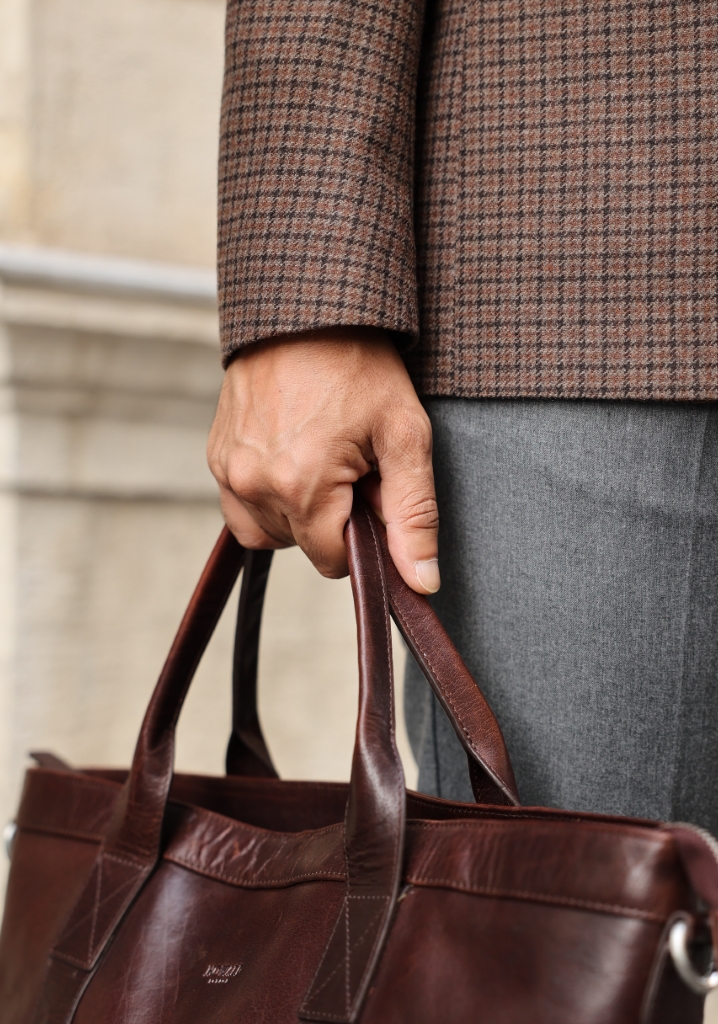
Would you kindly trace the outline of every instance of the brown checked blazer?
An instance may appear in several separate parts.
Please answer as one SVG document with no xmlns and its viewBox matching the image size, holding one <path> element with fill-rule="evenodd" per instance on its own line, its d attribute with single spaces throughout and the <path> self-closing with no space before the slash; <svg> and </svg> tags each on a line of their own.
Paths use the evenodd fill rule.
<svg viewBox="0 0 718 1024">
<path fill-rule="evenodd" d="M 427 0 L 229 0 L 219 179 L 219 271 L 222 335 L 226 358 L 245 344 L 280 333 L 339 324 L 370 324 L 407 336 L 407 363 L 421 395 L 718 400 L 718 0 Z"/>
</svg>

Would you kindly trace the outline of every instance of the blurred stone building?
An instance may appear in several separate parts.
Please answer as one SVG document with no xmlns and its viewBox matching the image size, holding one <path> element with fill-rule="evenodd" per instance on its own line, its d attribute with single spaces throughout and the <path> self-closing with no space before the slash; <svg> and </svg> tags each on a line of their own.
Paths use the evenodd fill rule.
<svg viewBox="0 0 718 1024">
<path fill-rule="evenodd" d="M 224 4 L 219 0 L 0 0 L 0 520 L 0 821 L 11 817 L 29 749 L 50 749 L 75 763 L 128 763 L 146 702 L 189 595 L 221 525 L 214 485 L 205 464 L 205 442 L 221 380 L 217 346 L 214 271 L 215 166 L 222 67 Z M 354 622 L 348 583 L 323 581 L 296 549 L 276 556 L 262 646 L 262 714 L 280 772 L 299 777 L 348 777 L 356 702 Z M 231 607 L 197 677 L 180 726 L 179 767 L 221 772 L 228 727 Z"/>
</svg>

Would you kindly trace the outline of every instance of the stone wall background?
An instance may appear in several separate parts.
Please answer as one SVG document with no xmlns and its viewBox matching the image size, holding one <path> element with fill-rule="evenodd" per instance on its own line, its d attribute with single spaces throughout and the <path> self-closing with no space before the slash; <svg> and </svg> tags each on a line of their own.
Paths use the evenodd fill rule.
<svg viewBox="0 0 718 1024">
<path fill-rule="evenodd" d="M 224 4 L 219 0 L 127 0 L 115 5 L 96 0 L 2 0 L 0 16 L 0 238 L 83 251 L 209 267 L 214 263 L 215 172 L 219 100 L 222 73 Z"/>
<path fill-rule="evenodd" d="M 221 380 L 214 295 L 216 153 L 223 56 L 224 4 L 219 0 L 127 0 L 111 6 L 101 0 L 0 0 L 0 825 L 13 816 L 29 749 L 51 749 L 74 764 L 128 764 L 147 701 L 189 596 L 222 524 L 203 450 Z M 260 710 L 276 762 L 284 777 L 348 779 L 356 705 L 356 641 L 349 581 L 325 581 L 295 549 L 277 554 L 268 592 L 260 665 Z M 235 595 L 199 672 L 180 724 L 178 768 L 221 773 L 229 726 L 230 661 Z"/>
</svg>

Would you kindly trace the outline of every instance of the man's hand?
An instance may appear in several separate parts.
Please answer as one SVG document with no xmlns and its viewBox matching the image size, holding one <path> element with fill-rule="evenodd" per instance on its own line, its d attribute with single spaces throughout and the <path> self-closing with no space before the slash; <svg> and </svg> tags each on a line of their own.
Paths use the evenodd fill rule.
<svg viewBox="0 0 718 1024">
<path fill-rule="evenodd" d="M 431 427 L 400 358 L 386 332 L 365 328 L 339 328 L 274 339 L 244 348 L 227 369 L 208 446 L 209 465 L 220 486 L 222 510 L 227 524 L 241 544 L 249 548 L 278 548 L 298 544 L 322 574 L 336 579 L 348 573 L 343 531 L 352 506 L 352 483 L 366 476 L 365 495 L 386 522 L 389 550 L 402 577 L 416 592 L 433 593 L 440 587 L 437 554 L 438 518 L 431 459 Z"/>
</svg>

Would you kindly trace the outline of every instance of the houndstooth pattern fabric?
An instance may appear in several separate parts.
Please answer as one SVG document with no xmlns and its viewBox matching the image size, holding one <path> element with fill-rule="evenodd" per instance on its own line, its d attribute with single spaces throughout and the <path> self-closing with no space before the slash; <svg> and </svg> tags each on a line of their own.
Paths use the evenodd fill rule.
<svg viewBox="0 0 718 1024">
<path fill-rule="evenodd" d="M 334 324 L 367 324 L 411 334 L 417 331 L 418 318 L 413 219 L 413 180 L 415 88 L 422 24 L 422 4 L 409 0 L 230 0 L 227 17 L 225 82 L 222 113 L 219 183 L 219 276 L 221 325 L 225 354 L 259 338 Z"/>
<path fill-rule="evenodd" d="M 372 4 L 337 0 L 239 3 L 230 8 L 220 198 L 220 270 L 225 351 L 276 332 L 339 323 L 371 323 L 419 338 L 406 359 L 418 390 L 424 395 L 718 400 L 718 3 L 698 0 L 428 0 L 422 28 L 420 7 L 402 0 Z M 297 27 L 308 21 L 323 28 L 297 41 Z M 417 137 L 415 174 L 410 154 L 416 112 Z M 351 71 L 319 73 L 337 62 Z M 346 54 L 363 54 L 355 65 Z"/>
</svg>

